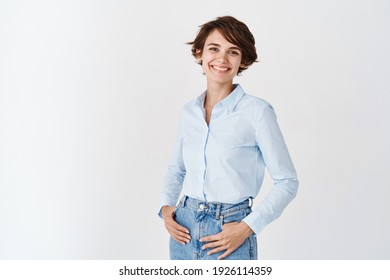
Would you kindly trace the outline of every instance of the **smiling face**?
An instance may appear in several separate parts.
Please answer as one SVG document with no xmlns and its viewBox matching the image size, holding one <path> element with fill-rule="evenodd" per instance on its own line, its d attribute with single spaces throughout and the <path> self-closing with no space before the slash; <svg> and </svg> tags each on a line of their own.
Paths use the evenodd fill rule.
<svg viewBox="0 0 390 280">
<path fill-rule="evenodd" d="M 242 58 L 242 52 L 240 48 L 226 40 L 226 38 L 216 29 L 208 35 L 208 36 L 205 42 L 204 47 L 199 58 L 202 60 L 202 67 L 204 72 L 207 77 L 208 83 L 216 83 L 221 85 L 233 83 L 233 78 L 237 75 L 240 65 L 242 66 L 241 62 Z"/>
</svg>

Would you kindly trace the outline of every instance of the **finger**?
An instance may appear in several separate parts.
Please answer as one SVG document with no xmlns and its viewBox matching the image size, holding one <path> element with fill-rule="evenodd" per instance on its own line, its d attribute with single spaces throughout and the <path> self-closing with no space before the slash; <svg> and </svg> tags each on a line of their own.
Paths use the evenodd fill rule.
<svg viewBox="0 0 390 280">
<path fill-rule="evenodd" d="M 214 242 L 210 242 L 204 245 L 203 245 L 201 249 L 204 250 L 208 248 L 210 248 L 219 247 L 224 245 L 224 243 L 220 241 L 216 241 Z"/>
<path fill-rule="evenodd" d="M 174 225 L 168 224 L 167 223 L 166 227 L 169 232 L 172 232 L 177 235 L 185 237 L 189 239 L 191 239 L 191 237 L 188 230 L 186 228 L 182 227 L 179 228 Z"/>
<path fill-rule="evenodd" d="M 173 228 L 180 231 L 187 233 L 189 233 L 189 230 L 186 228 L 182 226 L 178 223 L 172 218 L 167 219 L 166 223 L 170 225 Z"/>
<path fill-rule="evenodd" d="M 189 233 L 189 230 L 186 228 L 176 223 L 166 223 L 166 227 L 168 227 L 172 229 L 173 230 L 179 231 L 187 234 Z"/>
<path fill-rule="evenodd" d="M 174 240 L 182 244 L 183 245 L 185 245 L 190 242 L 188 239 L 184 239 L 184 238 L 172 235 L 171 235 Z"/>
<path fill-rule="evenodd" d="M 211 255 L 215 253 L 221 252 L 227 250 L 226 246 L 221 246 L 216 248 L 212 250 L 210 250 L 207 254 L 207 255 Z"/>
<path fill-rule="evenodd" d="M 226 252 L 219 256 L 218 259 L 219 260 L 221 260 L 229 256 L 233 251 L 231 250 L 226 250 Z"/>
<path fill-rule="evenodd" d="M 217 241 L 220 239 L 220 234 L 215 234 L 217 235 L 206 236 L 199 239 L 200 242 L 204 242 Z"/>
<path fill-rule="evenodd" d="M 180 239 L 185 241 L 188 242 L 191 240 L 191 236 L 187 234 L 183 234 L 182 232 L 174 231 L 173 232 L 172 230 L 171 235 L 173 235 L 178 238 L 180 238 Z"/>
<path fill-rule="evenodd" d="M 177 239 L 180 239 L 180 241 L 183 241 L 187 243 L 191 240 L 191 237 L 189 233 L 187 233 L 188 231 L 187 229 L 181 226 L 180 227 L 176 227 L 179 225 L 177 223 L 171 224 L 168 223 L 165 225 L 167 230 L 171 236 Z M 184 228 L 184 232 L 183 230 Z"/>
<path fill-rule="evenodd" d="M 167 230 L 172 237 L 178 238 L 184 241 L 189 242 L 191 240 L 191 236 L 189 234 L 181 232 L 171 228 L 167 228 Z"/>
<path fill-rule="evenodd" d="M 169 228 L 167 229 L 168 233 L 177 241 L 188 243 L 191 239 L 190 235 L 186 234 L 176 230 Z"/>
<path fill-rule="evenodd" d="M 184 236 L 177 233 L 177 231 L 168 230 L 168 233 L 176 240 L 182 242 L 189 243 L 191 241 L 191 237 L 188 235 L 184 235 Z"/>
<path fill-rule="evenodd" d="M 171 235 L 172 238 L 177 242 L 183 245 L 185 245 L 189 242 L 186 240 L 184 240 Z"/>
</svg>

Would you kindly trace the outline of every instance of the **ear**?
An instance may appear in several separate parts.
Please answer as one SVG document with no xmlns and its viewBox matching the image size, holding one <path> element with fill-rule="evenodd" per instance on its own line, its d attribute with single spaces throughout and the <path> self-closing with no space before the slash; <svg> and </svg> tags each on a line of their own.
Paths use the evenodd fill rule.
<svg viewBox="0 0 390 280">
<path fill-rule="evenodd" d="M 196 63 L 202 65 L 202 60 L 201 56 L 202 56 L 200 51 L 197 51 L 196 56 L 195 54 L 196 62 Z"/>
<path fill-rule="evenodd" d="M 198 63 L 199 62 L 201 61 L 202 51 L 197 49 L 195 55 L 195 57 Z"/>
</svg>

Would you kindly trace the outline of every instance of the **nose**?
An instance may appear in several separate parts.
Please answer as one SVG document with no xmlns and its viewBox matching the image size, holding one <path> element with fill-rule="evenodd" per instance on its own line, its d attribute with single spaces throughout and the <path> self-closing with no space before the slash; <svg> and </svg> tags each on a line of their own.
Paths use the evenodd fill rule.
<svg viewBox="0 0 390 280">
<path fill-rule="evenodd" d="M 227 52 L 222 52 L 222 51 L 218 53 L 218 58 L 217 56 L 218 61 L 226 62 L 227 60 Z"/>
</svg>

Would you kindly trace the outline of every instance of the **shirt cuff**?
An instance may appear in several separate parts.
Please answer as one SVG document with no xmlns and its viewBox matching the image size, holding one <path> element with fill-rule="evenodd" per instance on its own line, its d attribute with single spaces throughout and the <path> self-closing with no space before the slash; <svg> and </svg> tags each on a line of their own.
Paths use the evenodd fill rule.
<svg viewBox="0 0 390 280">
<path fill-rule="evenodd" d="M 262 230 L 266 227 L 267 223 L 259 217 L 257 213 L 255 212 L 251 212 L 249 215 L 242 220 L 244 222 L 253 230 L 256 235 L 259 235 Z"/>
<path fill-rule="evenodd" d="M 164 206 L 161 206 L 159 212 L 158 211 L 158 215 L 160 218 L 164 218 L 162 216 L 162 207 Z"/>
<path fill-rule="evenodd" d="M 165 206 L 175 206 L 177 202 L 177 201 L 168 197 L 161 199 L 160 208 L 158 214 L 159 217 L 162 218 L 162 207 Z"/>
</svg>

